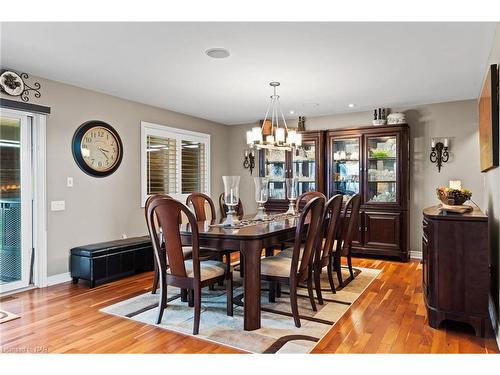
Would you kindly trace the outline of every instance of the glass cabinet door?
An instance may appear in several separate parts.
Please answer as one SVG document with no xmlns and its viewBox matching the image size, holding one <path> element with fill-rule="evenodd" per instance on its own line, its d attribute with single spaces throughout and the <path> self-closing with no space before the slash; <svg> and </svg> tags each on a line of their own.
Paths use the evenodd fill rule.
<svg viewBox="0 0 500 375">
<path fill-rule="evenodd" d="M 282 150 L 264 149 L 260 151 L 264 153 L 264 172 L 263 177 L 267 177 L 269 180 L 269 199 L 286 199 L 285 181 L 286 173 L 286 151 Z"/>
<path fill-rule="evenodd" d="M 333 143 L 331 159 L 333 161 L 332 166 L 333 191 L 329 192 L 333 195 L 338 194 L 342 194 L 347 197 L 360 192 L 360 138 L 338 138 L 333 140 Z"/>
<path fill-rule="evenodd" d="M 366 195 L 365 199 L 366 203 L 397 203 L 398 160 L 397 159 L 398 152 L 397 135 L 391 135 L 389 136 L 374 136 L 366 138 L 367 144 L 367 162 L 366 166 L 367 180 Z"/>
<path fill-rule="evenodd" d="M 298 181 L 298 195 L 311 191 L 317 191 L 316 172 L 316 142 L 312 141 L 303 141 L 302 148 L 292 151 L 292 159 L 293 177 L 297 177 Z"/>
</svg>

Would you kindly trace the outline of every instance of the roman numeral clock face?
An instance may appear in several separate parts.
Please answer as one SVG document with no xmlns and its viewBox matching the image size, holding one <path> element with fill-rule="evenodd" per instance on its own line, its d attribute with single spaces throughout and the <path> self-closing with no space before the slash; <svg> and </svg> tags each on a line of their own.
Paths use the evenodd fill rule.
<svg viewBox="0 0 500 375">
<path fill-rule="evenodd" d="M 75 159 L 80 168 L 90 175 L 101 177 L 107 176 L 115 171 L 118 167 L 121 161 L 122 155 L 122 144 L 117 132 L 110 125 L 100 122 L 90 122 L 82 125 L 75 134 L 73 144 L 73 151 Z"/>
</svg>

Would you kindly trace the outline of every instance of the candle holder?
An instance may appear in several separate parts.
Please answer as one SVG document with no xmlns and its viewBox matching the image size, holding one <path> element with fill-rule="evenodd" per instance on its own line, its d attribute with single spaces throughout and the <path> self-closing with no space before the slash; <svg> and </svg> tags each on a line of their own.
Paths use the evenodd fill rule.
<svg viewBox="0 0 500 375">
<path fill-rule="evenodd" d="M 239 200 L 239 188 L 240 176 L 223 176 L 224 190 L 224 201 L 228 209 L 227 215 L 222 225 L 232 227 L 238 225 L 240 221 L 235 208 L 238 204 Z"/>
<path fill-rule="evenodd" d="M 297 199 L 297 189 L 298 179 L 296 178 L 286 178 L 285 180 L 286 186 L 287 198 L 289 201 L 289 207 L 287 211 L 286 210 L 286 214 L 291 215 L 296 215 L 297 213 L 296 207 L 295 203 Z"/>
<path fill-rule="evenodd" d="M 430 161 L 436 164 L 438 168 L 438 172 L 440 172 L 443 163 L 445 163 L 449 160 L 448 145 L 448 138 L 444 138 L 444 143 L 439 141 L 437 143 L 433 138 L 431 142 L 431 146 Z"/>
<path fill-rule="evenodd" d="M 255 157 L 254 152 L 251 148 L 250 150 L 245 150 L 243 166 L 245 169 L 249 169 L 251 176 L 253 171 L 253 170 L 255 167 Z"/>
<path fill-rule="evenodd" d="M 268 220 L 269 217 L 265 211 L 265 203 L 267 202 L 269 193 L 268 190 L 268 182 L 269 182 L 268 178 L 260 177 L 254 177 L 255 189 L 255 199 L 258 206 L 258 211 L 253 220 L 259 220 L 263 221 Z"/>
</svg>

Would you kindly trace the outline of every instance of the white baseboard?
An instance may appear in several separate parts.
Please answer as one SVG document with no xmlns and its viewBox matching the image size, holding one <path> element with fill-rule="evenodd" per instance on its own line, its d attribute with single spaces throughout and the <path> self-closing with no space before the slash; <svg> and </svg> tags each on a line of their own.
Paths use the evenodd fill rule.
<svg viewBox="0 0 500 375">
<path fill-rule="evenodd" d="M 422 260 L 422 252 L 420 251 L 411 251 L 409 252 L 410 258 L 411 259 Z"/>
<path fill-rule="evenodd" d="M 71 281 L 72 279 L 69 271 L 65 273 L 63 273 L 50 276 L 47 279 L 47 286 L 50 286 L 62 283 Z"/>
<path fill-rule="evenodd" d="M 500 323 L 499 318 L 496 313 L 496 309 L 494 305 L 493 300 L 490 294 L 489 301 L 489 312 L 492 325 L 493 329 L 495 333 L 497 345 L 500 350 Z"/>
</svg>

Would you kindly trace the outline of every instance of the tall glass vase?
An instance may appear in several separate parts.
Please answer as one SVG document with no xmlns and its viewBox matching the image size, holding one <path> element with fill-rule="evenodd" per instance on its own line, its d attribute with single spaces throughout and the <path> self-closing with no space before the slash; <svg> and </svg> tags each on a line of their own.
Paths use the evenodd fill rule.
<svg viewBox="0 0 500 375">
<path fill-rule="evenodd" d="M 263 205 L 267 202 L 269 195 L 268 185 L 269 181 L 268 178 L 262 177 L 254 177 L 255 191 L 255 199 L 258 206 L 258 211 L 253 220 L 267 220 L 268 216 L 265 210 L 265 206 Z"/>
<path fill-rule="evenodd" d="M 285 179 L 287 195 L 287 198 L 289 202 L 289 206 L 288 210 L 285 214 L 295 215 L 297 214 L 296 207 L 295 208 L 297 198 L 298 184 L 298 180 L 295 176 L 294 178 L 287 178 Z"/>
<path fill-rule="evenodd" d="M 240 223 L 239 221 L 236 210 L 239 200 L 239 188 L 240 176 L 223 176 L 224 190 L 224 201 L 228 209 L 227 215 L 225 220 L 223 224 L 225 226 L 234 226 Z"/>
</svg>

